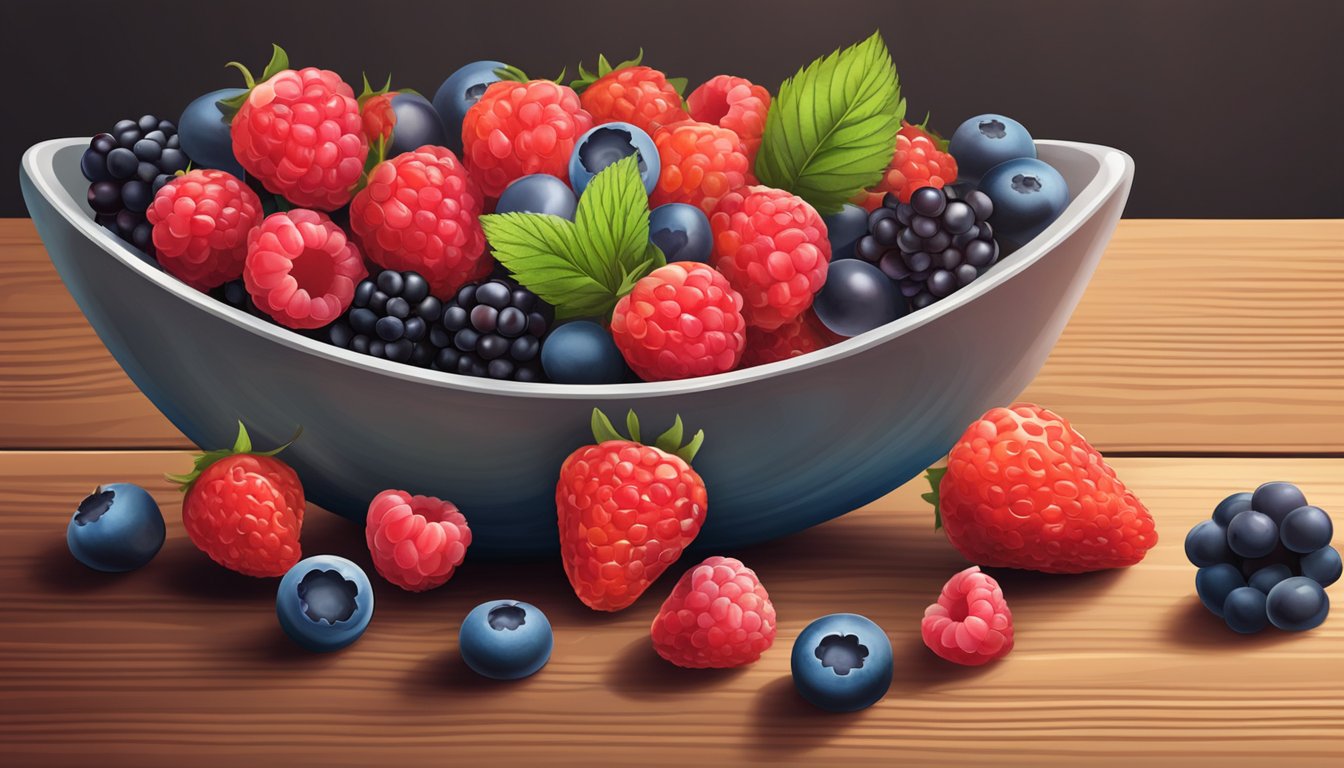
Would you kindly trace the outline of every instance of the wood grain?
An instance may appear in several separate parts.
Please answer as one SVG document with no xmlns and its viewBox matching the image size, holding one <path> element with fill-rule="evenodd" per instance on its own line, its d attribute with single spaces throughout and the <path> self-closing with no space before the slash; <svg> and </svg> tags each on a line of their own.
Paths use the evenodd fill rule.
<svg viewBox="0 0 1344 768">
<path fill-rule="evenodd" d="M 296 650 L 279 631 L 273 613 L 274 581 L 250 580 L 216 568 L 189 545 L 176 518 L 180 498 L 159 476 L 187 464 L 181 452 L 0 452 L 0 750 L 7 766 L 51 766 L 426 765 L 819 765 L 1019 766 L 1252 765 L 1338 766 L 1344 762 L 1344 621 L 1337 617 L 1311 633 L 1234 636 L 1197 604 L 1181 546 L 1184 532 L 1222 496 L 1263 479 L 1292 479 L 1325 509 L 1344 509 L 1344 459 L 1117 459 L 1116 470 L 1154 511 L 1162 541 L 1143 563 L 1129 570 L 1069 578 L 999 573 L 1018 626 L 1017 647 L 1005 661 L 979 670 L 952 667 L 932 658 L 917 640 L 918 618 L 945 578 L 965 564 L 938 534 L 913 483 L 868 507 L 809 532 L 737 553 L 760 573 L 780 612 L 779 640 L 759 663 L 738 672 L 686 672 L 664 665 L 647 647 L 647 625 L 670 578 L 629 611 L 613 616 L 593 614 L 576 603 L 555 562 L 469 563 L 446 588 L 420 596 L 401 593 L 375 577 L 378 611 L 366 637 L 343 653 L 318 657 Z M 809 708 L 792 692 L 788 649 L 803 625 L 820 614 L 847 610 L 863 612 L 888 629 L 896 652 L 896 680 L 885 701 L 856 715 L 827 716 Z M 110 577 L 83 570 L 66 552 L 62 533 L 72 505 L 99 480 L 143 482 L 156 494 L 170 522 L 169 540 L 155 562 L 137 573 Z M 556 647 L 551 664 L 531 680 L 493 684 L 471 676 L 456 654 L 456 625 L 481 600 L 505 596 L 527 599 L 545 609 L 555 626 Z M 359 529 L 313 509 L 303 535 L 307 553 L 336 552 L 369 566 Z"/>
<path fill-rule="evenodd" d="M 1288 221 L 1230 221 L 1124 220 L 1085 297 L 1040 377 L 1023 396 L 1064 412 L 1097 446 L 1114 451 L 1201 451 L 1247 453 L 1344 453 L 1344 266 L 1344 220 Z M 138 393 L 105 352 L 58 281 L 28 220 L 0 220 L 0 448 L 185 447 L 186 440 Z"/>
</svg>

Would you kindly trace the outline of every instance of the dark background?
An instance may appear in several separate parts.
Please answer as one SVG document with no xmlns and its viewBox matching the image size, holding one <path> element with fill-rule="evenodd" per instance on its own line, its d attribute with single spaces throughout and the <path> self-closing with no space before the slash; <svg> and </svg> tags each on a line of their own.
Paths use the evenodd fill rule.
<svg viewBox="0 0 1344 768">
<path fill-rule="evenodd" d="M 912 118 L 931 111 L 934 127 L 947 134 L 969 115 L 996 111 L 1018 118 L 1039 138 L 1063 138 L 1119 146 L 1137 159 L 1137 177 L 1127 215 L 1134 217 L 1344 217 L 1344 100 L 1342 96 L 1344 3 L 1334 0 L 1131 0 L 1125 2 L 968 0 L 692 1 L 472 2 L 285 2 L 278 0 L 69 2 L 0 0 L 0 69 L 8 77 L 5 117 L 0 123 L 0 160 L 14 170 L 24 149 L 40 139 L 103 132 L 119 119 L 149 112 L 173 118 L 199 93 L 241 82 L 223 63 L 238 58 L 260 73 L 273 40 L 287 47 L 293 63 L 334 69 L 356 84 L 362 69 L 379 82 L 391 70 L 397 83 L 431 96 L 443 78 L 466 61 L 494 57 L 546 78 L 602 51 L 616 61 L 644 46 L 648 63 L 694 84 L 720 73 L 738 74 L 772 89 L 809 60 L 881 29 L 893 54 Z M 17 183 L 0 187 L 0 216 L 26 215 Z"/>
</svg>

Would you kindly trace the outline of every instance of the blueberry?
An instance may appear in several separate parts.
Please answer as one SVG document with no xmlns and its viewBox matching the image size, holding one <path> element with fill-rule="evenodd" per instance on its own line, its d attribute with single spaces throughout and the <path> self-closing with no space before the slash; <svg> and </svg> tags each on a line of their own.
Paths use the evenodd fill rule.
<svg viewBox="0 0 1344 768">
<path fill-rule="evenodd" d="M 607 384 L 625 382 L 629 375 L 627 365 L 608 331 L 595 322 L 580 320 L 558 325 L 550 335 L 541 350 L 541 363 L 547 377 L 554 382 L 570 384 Z"/>
<path fill-rule="evenodd" d="M 1227 541 L 1227 531 L 1210 519 L 1199 523 L 1190 530 L 1185 540 L 1185 552 L 1189 561 L 1197 567 L 1206 567 L 1229 561 L 1231 554 Z"/>
<path fill-rule="evenodd" d="M 1226 527 L 1236 515 L 1241 512 L 1252 508 L 1251 504 L 1252 496 L 1250 492 L 1233 493 L 1217 505 L 1212 514 L 1212 520 L 1221 526 Z"/>
<path fill-rule="evenodd" d="M 573 221 L 576 210 L 577 199 L 574 193 L 563 180 L 548 174 L 533 174 L 518 178 L 509 184 L 501 194 L 495 209 L 496 213 L 522 212 L 554 215 Z"/>
<path fill-rule="evenodd" d="M 689 261 L 708 263 L 712 251 L 713 239 L 708 218 L 698 207 L 683 203 L 669 203 L 654 208 L 651 212 L 649 221 L 650 241 L 662 251 L 668 262 Z"/>
<path fill-rule="evenodd" d="M 1229 628 L 1238 633 L 1249 634 L 1260 632 L 1268 626 L 1269 622 L 1266 609 L 1267 599 L 1265 593 L 1250 587 L 1240 587 L 1232 591 L 1226 598 L 1223 609 L 1223 616 Z"/>
<path fill-rule="evenodd" d="M 1288 631 L 1306 631 L 1318 626 L 1327 618 L 1329 607 L 1329 599 L 1321 585 L 1310 578 L 1297 576 L 1285 580 L 1276 585 L 1270 592 L 1267 599 L 1267 611 L 1270 622 L 1280 629 Z"/>
<path fill-rule="evenodd" d="M 949 142 L 949 151 L 957 162 L 958 182 L 975 184 L 993 167 L 1007 161 L 1022 158 L 1036 158 L 1037 154 L 1033 139 L 1025 128 L 1015 120 L 997 114 L 983 114 L 966 120 L 954 132 Z"/>
<path fill-rule="evenodd" d="M 385 149 L 385 157 L 390 158 L 426 145 L 444 146 L 447 140 L 447 134 L 442 120 L 433 105 L 420 94 L 399 92 L 393 95 L 390 100 L 394 120 L 391 138 Z"/>
<path fill-rule="evenodd" d="M 851 712 L 864 709 L 881 700 L 890 687 L 893 671 L 892 647 L 886 633 L 871 620 L 856 614 L 840 613 L 824 616 L 811 622 L 799 635 L 792 648 L 791 663 L 792 678 L 797 689 L 804 699 L 820 709 L 835 712 Z"/>
<path fill-rule="evenodd" d="M 1333 534 L 1332 520 L 1327 513 L 1318 507 L 1307 505 L 1298 508 L 1288 513 L 1280 523 L 1280 535 L 1283 545 L 1291 551 L 1304 554 L 1316 551 L 1330 544 Z"/>
<path fill-rule="evenodd" d="M 868 233 L 868 212 L 862 207 L 852 204 L 845 204 L 839 212 L 822 218 L 826 226 L 831 248 L 831 261 L 855 257 L 855 247 L 858 240 Z"/>
<path fill-rule="evenodd" d="M 1246 586 L 1246 582 L 1238 568 L 1228 563 L 1223 563 L 1200 569 L 1196 574 L 1195 581 L 1197 593 L 1201 601 L 1209 611 L 1220 617 L 1223 617 L 1223 607 L 1227 597 L 1234 589 Z"/>
<path fill-rule="evenodd" d="M 290 569 L 281 580 L 277 593 L 276 610 L 280 625 L 293 641 L 308 650 L 316 652 L 334 651 L 348 646 L 362 636 L 373 615 L 374 597 L 368 577 L 358 565 L 344 558 L 332 555 L 321 555 L 303 559 Z"/>
<path fill-rule="evenodd" d="M 857 259 L 846 259 L 830 264 L 826 282 L 816 296 L 813 307 L 818 317 L 827 328 L 839 335 L 849 337 L 877 328 L 901 317 L 906 311 L 905 304 L 891 280 L 877 267 Z"/>
<path fill-rule="evenodd" d="M 1227 531 L 1228 544 L 1231 550 L 1242 557 L 1251 558 L 1262 557 L 1271 553 L 1279 542 L 1279 533 L 1274 521 L 1267 516 L 1255 510 L 1248 510 L 1238 514 L 1229 525 Z"/>
<path fill-rule="evenodd" d="M 1338 581 L 1344 568 L 1339 552 L 1330 545 L 1302 557 L 1300 561 L 1300 567 L 1302 575 L 1315 581 L 1323 587 L 1327 587 Z"/>
<path fill-rule="evenodd" d="M 1271 517 L 1276 524 L 1281 522 L 1291 511 L 1307 505 L 1307 500 L 1300 490 L 1294 485 L 1284 482 L 1267 482 L 1258 487 L 1252 495 L 1251 508 Z"/>
<path fill-rule="evenodd" d="M 548 661 L 553 647 L 553 637 L 550 623 L 542 611 L 528 603 L 511 600 L 496 600 L 483 603 L 472 609 L 463 621 L 459 635 L 459 647 L 463 660 L 475 672 L 485 677 L 500 680 L 513 680 L 527 677 L 539 671 Z"/>
<path fill-rule="evenodd" d="M 462 123 L 468 109 L 478 101 L 489 85 L 500 80 L 495 70 L 506 69 L 507 65 L 498 61 L 485 60 L 472 62 L 458 69 L 443 82 L 434 95 L 432 102 L 434 108 L 440 117 L 447 136 L 447 146 L 460 156 L 462 147 L 461 138 Z"/>
<path fill-rule="evenodd" d="M 647 194 L 651 193 L 658 180 L 661 168 L 659 154 L 652 140 L 644 130 L 627 122 L 606 122 L 588 130 L 576 142 L 569 161 L 569 180 L 576 194 L 581 196 L 595 175 L 616 161 L 632 155 L 638 155 L 638 169 Z"/>
<path fill-rule="evenodd" d="M 980 181 L 978 188 L 992 200 L 993 212 L 989 220 L 1000 244 L 1010 248 L 1020 247 L 1039 234 L 1057 219 L 1069 202 L 1069 189 L 1063 177 L 1052 166 L 1031 157 L 1004 162 L 990 169 Z"/>
<path fill-rule="evenodd" d="M 164 542 L 166 530 L 163 517 L 154 499 L 141 487 L 127 483 L 113 483 L 99 487 L 79 504 L 67 527 L 67 545 L 76 559 L 91 569 L 112 573 L 126 572 L 143 566 L 155 556 Z"/>
</svg>

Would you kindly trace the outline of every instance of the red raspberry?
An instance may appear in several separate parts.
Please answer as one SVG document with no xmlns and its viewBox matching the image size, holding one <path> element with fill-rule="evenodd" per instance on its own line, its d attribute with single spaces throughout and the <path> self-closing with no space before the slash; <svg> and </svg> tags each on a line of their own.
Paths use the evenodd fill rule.
<svg viewBox="0 0 1344 768">
<path fill-rule="evenodd" d="M 931 470 L 942 526 L 953 546 L 968 560 L 990 567 L 1020 568 L 1050 573 L 1077 573 L 1133 565 L 1158 541 L 1153 518 L 1141 502 L 1127 489 L 1101 455 L 1059 415 L 1033 404 L 993 408 L 969 426 L 949 455 L 947 469 L 938 482 L 938 470 Z"/>
<path fill-rule="evenodd" d="M 481 191 L 454 153 L 444 147 L 424 146 L 377 164 L 369 175 L 367 186 L 357 194 L 350 208 L 350 224 L 369 258 L 386 269 L 417 272 L 427 279 L 435 296 L 447 299 L 465 283 L 485 277 L 494 263 L 485 251 L 485 236 L 478 220 L 484 203 Z"/>
<path fill-rule="evenodd" d="M 750 326 L 772 331 L 806 311 L 825 281 L 831 250 L 825 224 L 812 206 L 793 194 L 768 187 L 754 186 L 730 192 L 721 200 L 710 218 L 714 242 L 713 264 L 744 297 L 744 313 Z"/>
<path fill-rule="evenodd" d="M 497 198 L 511 181 L 526 175 L 545 172 L 568 182 L 568 162 L 577 139 L 593 125 L 592 117 L 581 105 L 579 97 L 571 88 L 548 80 L 532 80 L 527 82 L 502 81 L 491 84 L 477 103 L 468 109 L 462 125 L 463 159 L 487 197 Z"/>
<path fill-rule="evenodd" d="M 246 255 L 248 232 L 262 220 L 261 202 L 256 193 L 233 175 L 221 170 L 197 169 L 172 179 L 156 195 L 146 213 L 147 219 L 154 229 L 152 235 L 158 261 L 171 274 L 198 290 L 207 291 L 241 276 Z"/>
<path fill-rule="evenodd" d="M 472 538 L 466 519 L 453 503 L 428 496 L 415 496 L 401 490 L 386 490 L 377 495 L 370 504 L 366 520 L 366 540 L 376 569 L 385 579 L 407 591 L 420 592 L 435 588 L 447 582 L 463 560 Z"/>
<path fill-rule="evenodd" d="M 772 644 L 776 634 L 776 613 L 766 590 L 754 572 L 737 559 L 726 557 L 710 557 L 684 574 L 660 609 L 651 626 L 651 636 L 655 651 L 671 663 L 684 668 L 731 668 L 755 662 Z"/>
<path fill-rule="evenodd" d="M 977 666 L 1005 656 L 1012 650 L 1014 639 L 1012 615 L 998 583 L 990 576 L 981 572 L 978 566 L 972 566 L 953 576 L 944 586 L 936 602 L 928 607 L 921 622 L 921 635 L 926 646 L 943 659 L 962 665 Z"/>
<path fill-rule="evenodd" d="M 745 322 L 742 312 L 742 297 L 718 271 L 707 265 L 693 262 L 675 262 L 659 268 L 637 281 L 630 293 L 620 299 L 613 312 L 611 330 L 615 343 L 629 366 L 642 380 L 652 381 L 688 378 L 729 371 L 737 366 L 745 345 Z"/>
<path fill-rule="evenodd" d="M 902 202 L 908 203 L 914 191 L 925 186 L 940 188 L 957 180 L 957 165 L 952 155 L 945 150 L 945 144 L 937 137 L 918 126 L 902 121 L 903 126 L 897 134 L 895 151 L 891 162 L 878 183 L 867 191 L 858 194 L 852 201 L 871 211 L 879 207 L 886 193 L 893 191 Z"/>
<path fill-rule="evenodd" d="M 651 204 L 655 206 L 673 202 L 681 202 L 698 206 L 709 216 L 720 199 L 730 191 L 752 182 L 751 163 L 739 137 L 731 130 L 706 123 L 688 120 L 657 129 L 652 136 L 659 153 L 661 165 L 660 177 L 651 195 Z"/>
<path fill-rule="evenodd" d="M 555 491 L 562 560 L 566 575 L 580 600 L 594 610 L 617 611 L 630 606 L 679 556 L 700 531 L 708 504 L 705 484 L 688 462 L 693 459 L 701 433 L 684 449 L 669 442 L 680 442 L 681 432 L 660 447 L 643 445 L 620 436 L 601 412 L 595 410 L 593 424 L 596 443 L 576 450 L 563 463 Z"/>
<path fill-rule="evenodd" d="M 646 66 L 628 66 L 610 72 L 598 78 L 583 90 L 580 97 L 582 105 L 592 116 L 595 124 L 621 121 L 635 125 L 651 135 L 659 126 L 687 119 L 681 97 L 662 72 Z"/>
<path fill-rule="evenodd" d="M 194 472 L 184 475 L 168 475 L 169 479 L 181 483 L 185 491 L 182 510 L 185 529 L 194 545 L 220 565 L 246 575 L 258 577 L 282 577 L 301 557 L 299 537 L 305 509 L 303 488 L 295 471 L 274 456 L 280 449 L 262 454 L 254 453 L 246 430 L 240 422 L 238 439 L 232 449 L 210 452 L 197 457 Z"/>
<path fill-rule="evenodd" d="M 746 344 L 740 367 L 745 368 L 785 360 L 825 348 L 843 340 L 823 325 L 810 309 L 803 314 L 785 323 L 776 329 L 769 331 L 749 326 L 746 335 Z"/>
<path fill-rule="evenodd" d="M 398 92 L 384 92 L 371 94 L 363 103 L 361 109 L 361 122 L 363 131 L 372 151 L 377 146 L 380 139 L 386 142 L 390 142 L 396 122 L 396 117 L 392 104 L 392 98 Z"/>
<path fill-rule="evenodd" d="M 741 140 L 753 168 L 756 155 L 764 130 L 771 99 L 770 91 L 743 78 L 726 75 L 719 75 L 707 81 L 695 89 L 686 99 L 691 119 L 733 130 Z"/>
<path fill-rule="evenodd" d="M 336 320 L 352 303 L 355 287 L 367 274 L 362 255 L 342 230 L 323 213 L 302 209 L 272 214 L 250 232 L 243 274 L 245 285 L 256 306 L 283 326 L 299 329 L 319 328 Z"/>
<path fill-rule="evenodd" d="M 248 174 L 259 179 L 268 191 L 282 196 L 297 206 L 330 211 L 348 204 L 363 171 L 369 149 L 354 91 L 334 72 L 313 68 L 283 71 L 253 87 L 230 124 L 234 154 Z"/>
</svg>

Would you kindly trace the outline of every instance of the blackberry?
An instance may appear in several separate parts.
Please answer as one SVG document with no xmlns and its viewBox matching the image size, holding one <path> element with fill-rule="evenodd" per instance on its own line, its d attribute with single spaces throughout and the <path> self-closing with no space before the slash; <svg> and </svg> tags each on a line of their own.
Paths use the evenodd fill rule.
<svg viewBox="0 0 1344 768">
<path fill-rule="evenodd" d="M 879 267 L 886 276 L 898 284 L 901 293 L 913 309 L 921 309 L 969 284 L 998 260 L 1000 251 L 987 220 L 994 210 L 989 197 L 977 190 L 968 191 L 963 198 L 946 189 L 923 187 L 913 193 L 910 204 L 901 203 L 894 194 L 886 194 L 882 205 L 868 216 L 868 232 L 855 246 L 856 256 Z"/>
<path fill-rule="evenodd" d="M 428 368 L 435 359 L 437 351 L 448 343 L 448 335 L 439 325 L 443 309 L 442 301 L 430 295 L 430 286 L 419 273 L 386 270 L 360 282 L 356 289 L 351 307 L 342 318 L 328 327 L 327 338 L 333 345 L 383 359 Z"/>
<path fill-rule="evenodd" d="M 451 342 L 439 350 L 434 366 L 440 370 L 493 379 L 524 381 L 544 381 L 539 355 L 543 340 L 553 321 L 553 309 L 530 291 L 507 278 L 494 278 L 482 282 L 466 284 L 443 309 L 442 325 Z"/>
<path fill-rule="evenodd" d="M 175 123 L 146 114 L 137 120 L 120 120 L 109 132 L 96 135 L 81 158 L 81 172 L 90 183 L 87 199 L 98 223 L 149 255 L 154 256 L 151 229 L 144 214 L 157 191 L 178 172 L 187 170 L 189 159 L 180 147 Z"/>
</svg>

